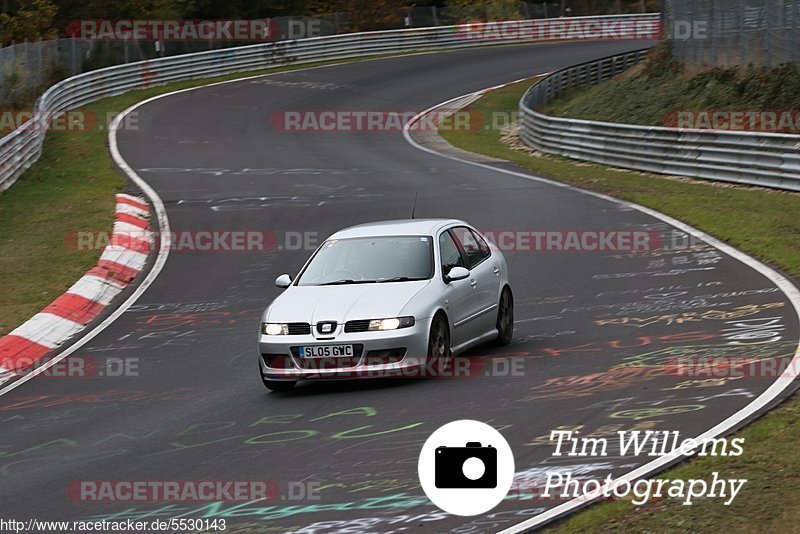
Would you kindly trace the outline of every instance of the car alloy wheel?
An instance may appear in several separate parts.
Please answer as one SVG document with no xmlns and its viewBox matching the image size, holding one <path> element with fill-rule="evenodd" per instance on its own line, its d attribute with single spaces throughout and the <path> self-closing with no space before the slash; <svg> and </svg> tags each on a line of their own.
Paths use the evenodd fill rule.
<svg viewBox="0 0 800 534">
<path fill-rule="evenodd" d="M 450 343 L 450 335 L 448 326 L 446 322 L 441 316 L 436 316 L 433 321 L 429 337 L 428 352 L 428 360 L 432 364 L 428 367 L 437 373 L 445 370 L 450 361 L 451 352 Z"/>
</svg>

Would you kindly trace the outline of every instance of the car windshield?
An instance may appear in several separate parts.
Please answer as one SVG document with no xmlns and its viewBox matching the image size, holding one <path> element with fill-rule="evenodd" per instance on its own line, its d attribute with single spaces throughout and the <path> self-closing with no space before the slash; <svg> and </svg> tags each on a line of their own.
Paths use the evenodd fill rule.
<svg viewBox="0 0 800 534">
<path fill-rule="evenodd" d="M 353 238 L 325 241 L 299 278 L 297 285 L 303 286 L 316 285 L 337 285 L 367 283 L 400 282 L 429 279 L 433 273 L 433 263 L 432 238 L 428 236 L 383 236 L 379 237 Z"/>
</svg>

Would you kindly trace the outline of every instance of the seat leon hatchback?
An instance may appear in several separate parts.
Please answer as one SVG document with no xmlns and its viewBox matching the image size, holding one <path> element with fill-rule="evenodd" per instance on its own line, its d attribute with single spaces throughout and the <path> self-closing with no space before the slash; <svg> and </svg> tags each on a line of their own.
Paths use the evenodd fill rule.
<svg viewBox="0 0 800 534">
<path fill-rule="evenodd" d="M 261 377 L 266 387 L 273 390 L 288 390 L 302 379 L 397 376 L 412 376 L 448 363 L 453 355 L 492 339 L 503 345 L 510 342 L 514 329 L 513 297 L 504 256 L 475 229 L 463 221 L 439 219 L 413 219 L 370 223 L 344 229 L 333 234 L 318 247 L 295 277 L 285 274 L 276 278 L 276 285 L 284 291 L 264 310 L 259 331 L 259 364 Z"/>
</svg>

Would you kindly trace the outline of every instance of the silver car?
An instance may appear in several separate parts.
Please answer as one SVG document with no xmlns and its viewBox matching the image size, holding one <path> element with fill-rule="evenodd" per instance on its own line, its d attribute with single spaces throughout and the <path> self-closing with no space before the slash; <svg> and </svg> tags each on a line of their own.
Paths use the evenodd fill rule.
<svg viewBox="0 0 800 534">
<path fill-rule="evenodd" d="M 513 299 L 504 256 L 476 230 L 460 220 L 413 219 L 369 223 L 340 230 L 321 244 L 294 279 L 285 273 L 276 279 L 276 286 L 285 289 L 262 314 L 259 337 L 259 366 L 263 383 L 271 390 L 290 390 L 299 379 L 396 376 L 417 376 L 446 367 L 453 355 L 491 339 L 505 345 L 511 341 L 514 326 Z"/>
</svg>

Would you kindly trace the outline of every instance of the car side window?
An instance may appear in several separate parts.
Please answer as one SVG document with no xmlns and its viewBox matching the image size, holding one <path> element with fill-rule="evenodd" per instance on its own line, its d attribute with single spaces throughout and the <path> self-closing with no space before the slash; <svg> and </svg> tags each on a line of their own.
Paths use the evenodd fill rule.
<svg viewBox="0 0 800 534">
<path fill-rule="evenodd" d="M 482 236 L 473 230 L 471 232 L 476 242 L 481 254 L 483 260 L 491 256 L 491 250 L 489 246 Z"/>
<path fill-rule="evenodd" d="M 488 246 L 484 240 L 479 236 L 466 227 L 459 227 L 452 230 L 466 255 L 467 261 L 467 268 L 471 269 L 479 264 L 491 254 Z"/>
<path fill-rule="evenodd" d="M 450 233 L 446 231 L 439 236 L 439 243 L 442 273 L 446 276 L 452 268 L 457 266 L 464 267 L 464 262 L 460 252 Z"/>
</svg>

